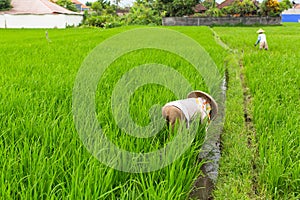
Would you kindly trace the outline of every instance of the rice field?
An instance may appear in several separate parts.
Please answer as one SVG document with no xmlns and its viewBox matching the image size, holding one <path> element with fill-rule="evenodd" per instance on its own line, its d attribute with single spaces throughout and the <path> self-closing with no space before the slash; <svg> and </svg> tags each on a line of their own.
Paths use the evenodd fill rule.
<svg viewBox="0 0 300 200">
<path fill-rule="evenodd" d="M 299 199 L 300 195 L 300 152 L 299 140 L 300 120 L 299 112 L 300 94 L 300 66 L 299 62 L 300 54 L 298 49 L 300 42 L 298 35 L 300 28 L 299 24 L 285 24 L 281 27 L 265 27 L 268 43 L 270 44 L 269 51 L 260 51 L 252 45 L 256 40 L 255 32 L 257 28 L 248 28 L 244 27 L 228 28 L 218 27 L 214 28 L 221 38 L 238 56 L 239 64 L 243 66 L 241 70 L 245 77 L 248 92 L 252 97 L 249 103 L 249 113 L 251 113 L 255 132 L 252 131 L 248 137 L 255 149 L 250 152 L 251 166 L 249 170 L 256 175 L 251 175 L 256 198 L 271 199 Z M 238 185 L 232 188 L 238 189 Z"/>
<path fill-rule="evenodd" d="M 45 30 L 1 30 L 1 153 L 1 177 L 2 182 L 1 196 L 6 199 L 31 198 L 36 199 L 47 198 L 126 199 L 181 199 L 187 196 L 195 178 L 200 172 L 201 163 L 197 163 L 197 156 L 205 134 L 200 129 L 193 146 L 172 164 L 160 170 L 147 173 L 127 173 L 110 168 L 100 162 L 90 154 L 82 143 L 74 126 L 72 110 L 72 91 L 77 73 L 84 59 L 90 51 L 106 38 L 126 30 L 126 28 L 108 30 L 94 29 L 83 29 L 49 30 L 50 44 L 45 38 Z M 195 88 L 205 89 L 201 76 L 197 75 L 186 61 L 169 53 L 148 49 L 130 53 L 115 61 L 104 74 L 98 86 L 97 95 L 97 113 L 99 117 L 99 122 L 107 136 L 119 146 L 125 149 L 138 152 L 142 150 L 147 151 L 160 148 L 169 137 L 166 129 L 156 137 L 152 137 L 148 139 L 129 137 L 116 126 L 110 111 L 110 102 L 106 97 L 112 92 L 114 85 L 123 74 L 134 66 L 141 64 L 156 62 L 171 66 L 187 76 Z M 169 100 L 174 99 L 174 95 L 159 85 L 152 84 L 138 89 L 131 102 L 134 106 L 132 110 L 133 119 L 142 125 L 149 122 L 147 109 L 154 103 L 163 105 Z M 188 33 L 194 36 L 200 34 L 213 40 L 212 36 L 204 31 L 192 29 Z M 222 48 L 217 46 L 214 50 L 219 51 L 222 55 Z"/>
<path fill-rule="evenodd" d="M 45 38 L 45 30 L 0 30 L 0 138 L 1 199 L 187 199 L 195 180 L 201 173 L 202 163 L 196 162 L 205 136 L 204 127 L 200 127 L 191 145 L 179 158 L 169 165 L 159 170 L 143 173 L 130 173 L 111 168 L 102 163 L 87 150 L 76 129 L 72 109 L 73 89 L 77 74 L 84 60 L 95 47 L 106 39 L 123 32 L 142 27 L 123 27 L 112 29 L 84 29 L 76 28 L 61 30 L 48 30 L 50 42 Z M 207 52 L 213 60 L 222 75 L 227 67 L 229 72 L 226 108 L 226 119 L 223 136 L 224 141 L 218 182 L 214 194 L 215 199 L 270 199 L 299 199 L 300 184 L 299 109 L 299 62 L 300 54 L 298 48 L 300 41 L 298 35 L 300 24 L 286 24 L 280 27 L 265 27 L 270 51 L 260 51 L 253 46 L 256 39 L 256 27 L 175 27 L 169 28 L 184 34 L 199 43 Z M 187 60 L 172 53 L 156 49 L 141 49 L 127 53 L 113 62 L 104 72 L 97 86 L 95 101 L 97 118 L 105 135 L 119 147 L 134 152 L 150 152 L 162 148 L 175 137 L 174 133 L 166 127 L 156 135 L 148 138 L 137 138 L 129 135 L 117 125 L 112 112 L 110 97 L 122 76 L 139 65 L 157 63 L 170 67 L 185 77 L 194 89 L 209 91 L 202 76 L 197 72 Z M 140 126 L 145 126 L 150 123 L 149 111 L 154 104 L 162 106 L 177 97 L 168 89 L 158 84 L 149 84 L 138 88 L 130 99 L 129 109 L 133 121 Z M 248 106 L 256 133 L 250 135 L 245 126 L 243 108 L 243 94 L 240 73 L 245 74 L 245 84 L 249 89 L 248 93 L 252 98 Z M 212 31 L 216 32 L 220 38 L 232 50 L 225 50 L 215 39 Z M 248 145 L 248 138 L 252 139 L 251 146 Z M 236 63 L 243 64 L 242 70 Z"/>
</svg>

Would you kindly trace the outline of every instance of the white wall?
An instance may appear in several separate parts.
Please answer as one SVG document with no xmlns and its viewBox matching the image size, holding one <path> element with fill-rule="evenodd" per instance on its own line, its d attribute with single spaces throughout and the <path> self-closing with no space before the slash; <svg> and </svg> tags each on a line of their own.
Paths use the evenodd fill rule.
<svg viewBox="0 0 300 200">
<path fill-rule="evenodd" d="M 300 14 L 300 9 L 290 8 L 290 9 L 283 11 L 282 14 Z"/>
<path fill-rule="evenodd" d="M 69 15 L 59 14 L 37 15 L 15 15 L 5 14 L 1 16 L 0 17 L 0 28 L 5 28 L 5 21 L 3 26 L 2 18 L 4 17 L 6 21 L 6 28 L 66 28 L 66 25 L 71 25 L 78 26 L 81 22 L 84 16 L 80 15 Z"/>
<path fill-rule="evenodd" d="M 66 19 L 67 25 L 73 26 L 77 26 L 82 23 L 83 17 L 82 15 L 65 15 Z"/>
<path fill-rule="evenodd" d="M 4 15 L 0 15 L 0 28 L 5 28 L 5 19 Z"/>
</svg>

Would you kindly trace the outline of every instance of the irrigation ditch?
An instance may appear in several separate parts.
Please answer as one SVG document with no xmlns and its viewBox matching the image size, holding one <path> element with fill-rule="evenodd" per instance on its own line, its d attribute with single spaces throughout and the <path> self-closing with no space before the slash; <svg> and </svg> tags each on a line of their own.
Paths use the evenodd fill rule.
<svg viewBox="0 0 300 200">
<path fill-rule="evenodd" d="M 217 182 L 219 166 L 219 161 L 221 157 L 221 135 L 223 132 L 223 128 L 225 117 L 225 105 L 219 105 L 219 109 L 218 118 L 216 118 L 215 123 L 210 129 L 206 136 L 204 143 L 201 148 L 201 150 L 198 159 L 200 163 L 203 160 L 207 161 L 202 165 L 201 170 L 203 173 L 203 175 L 199 176 L 194 183 L 192 191 L 190 194 L 190 198 L 195 199 L 212 199 L 212 193 L 215 187 L 216 182 Z M 226 99 L 226 94 L 228 78 L 228 72 L 226 68 L 225 71 L 221 85 L 220 85 L 222 93 L 221 96 L 221 102 L 225 103 Z"/>
<path fill-rule="evenodd" d="M 210 129 L 210 130 L 206 136 L 204 143 L 201 148 L 201 150 L 198 158 L 199 162 L 206 161 L 201 168 L 203 175 L 199 176 L 194 183 L 193 189 L 191 193 L 190 192 L 190 197 L 194 199 L 212 199 L 211 195 L 218 176 L 219 161 L 221 157 L 221 135 L 223 131 L 224 120 L 225 116 L 225 105 L 219 105 L 219 109 L 218 116 L 215 121 L 214 125 Z M 225 102 L 226 98 L 227 81 L 228 75 L 226 70 L 220 87 L 222 92 L 221 97 L 221 102 Z"/>
<path fill-rule="evenodd" d="M 226 95 L 229 85 L 230 77 L 229 72 L 234 66 L 240 69 L 234 70 L 234 74 L 239 77 L 237 80 L 238 84 L 241 88 L 240 100 L 243 102 L 242 109 L 244 123 L 241 130 L 245 133 L 246 140 L 243 144 L 248 150 L 252 156 L 249 163 L 251 170 L 252 177 L 250 181 L 251 191 L 247 192 L 249 198 L 256 198 L 258 194 L 257 171 L 257 160 L 258 154 L 256 138 L 256 131 L 253 123 L 252 106 L 252 97 L 246 83 L 245 74 L 245 69 L 243 63 L 244 52 L 233 49 L 223 42 L 215 31 L 211 27 L 210 29 L 217 43 L 229 53 L 228 57 L 224 59 L 224 63 L 225 71 L 221 87 L 222 91 L 222 100 L 227 102 Z M 189 198 L 205 200 L 208 199 L 213 199 L 213 193 L 217 186 L 218 177 L 223 145 L 222 140 L 222 136 L 224 132 L 223 126 L 226 120 L 225 117 L 227 103 L 225 103 L 220 111 L 218 120 L 212 131 L 212 135 L 206 136 L 206 139 L 201 149 L 201 153 L 199 155 L 199 161 L 206 160 L 201 169 L 204 175 L 199 176 L 194 183 L 192 191 Z M 228 112 L 231 112 L 230 106 Z M 236 132 L 231 134 L 237 134 Z"/>
</svg>

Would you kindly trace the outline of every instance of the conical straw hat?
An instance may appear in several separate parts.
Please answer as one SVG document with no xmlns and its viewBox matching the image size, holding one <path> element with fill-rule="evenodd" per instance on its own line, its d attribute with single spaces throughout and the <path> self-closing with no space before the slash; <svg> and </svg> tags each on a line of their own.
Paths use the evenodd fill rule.
<svg viewBox="0 0 300 200">
<path fill-rule="evenodd" d="M 264 30 L 260 28 L 257 32 L 257 33 L 261 33 L 266 32 Z"/>
<path fill-rule="evenodd" d="M 216 118 L 218 111 L 218 105 L 214 99 L 208 94 L 202 91 L 198 90 L 194 91 L 193 91 L 188 94 L 188 98 L 192 98 L 203 97 L 208 100 L 209 100 L 209 102 L 212 108 L 211 113 L 211 120 L 214 120 Z"/>
</svg>

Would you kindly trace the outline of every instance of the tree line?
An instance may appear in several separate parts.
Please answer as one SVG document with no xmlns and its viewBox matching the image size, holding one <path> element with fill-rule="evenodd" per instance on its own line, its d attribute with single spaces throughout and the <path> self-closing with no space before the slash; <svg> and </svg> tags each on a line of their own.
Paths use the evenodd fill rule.
<svg viewBox="0 0 300 200">
<path fill-rule="evenodd" d="M 280 16 L 281 12 L 292 7 L 292 3 L 288 0 L 283 0 L 279 2 L 276 0 L 264 0 L 260 3 L 254 0 L 236 0 L 231 5 L 219 8 L 214 0 L 160 0 L 136 0 L 126 13 L 127 14 L 119 15 L 117 11 L 123 10 L 116 5 L 111 5 L 109 1 L 99 0 L 93 3 L 90 3 L 92 11 L 85 13 L 84 21 L 83 24 L 87 26 L 95 26 L 107 28 L 125 25 L 161 25 L 162 17 L 180 17 L 184 16 L 195 17 L 204 17 L 208 16 L 213 17 L 232 16 L 236 17 L 243 16 L 272 16 L 270 17 Z M 197 13 L 195 7 L 197 4 L 201 4 L 205 8 L 205 12 Z M 119 0 L 117 0 L 118 5 Z"/>
<path fill-rule="evenodd" d="M 11 7 L 11 0 L 0 0 L 0 11 L 2 11 L 9 10 Z"/>
<path fill-rule="evenodd" d="M 118 6 L 121 0 L 116 0 L 116 4 L 111 4 L 109 0 L 98 0 L 92 3 L 87 1 L 86 5 L 92 9 L 84 12 L 84 19 L 82 25 L 85 26 L 93 26 L 106 28 L 110 28 L 125 25 L 160 25 L 162 21 L 162 17 L 180 17 L 184 16 L 197 17 L 204 17 L 208 16 L 212 17 L 231 16 L 237 17 L 242 16 L 280 16 L 281 12 L 293 6 L 290 0 L 283 0 L 279 2 L 276 0 L 264 0 L 260 3 L 255 0 L 236 0 L 230 5 L 220 8 L 218 8 L 215 0 L 140 0 L 136 0 L 130 8 L 122 8 Z M 55 2 L 55 3 L 75 12 L 76 8 L 70 0 L 59 0 Z M 10 0 L 0 0 L 0 10 L 7 10 L 11 8 Z M 205 9 L 201 12 L 197 12 L 195 7 L 198 3 Z"/>
</svg>

